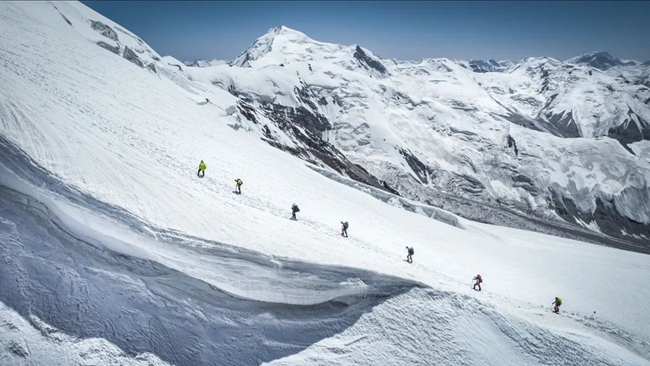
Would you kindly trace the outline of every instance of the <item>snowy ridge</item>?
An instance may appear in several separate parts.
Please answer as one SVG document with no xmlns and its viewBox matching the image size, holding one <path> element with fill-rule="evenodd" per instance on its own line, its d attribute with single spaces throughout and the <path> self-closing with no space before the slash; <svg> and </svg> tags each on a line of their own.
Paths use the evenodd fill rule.
<svg viewBox="0 0 650 366">
<path fill-rule="evenodd" d="M 96 44 L 70 24 L 72 10 L 47 3 L 0 3 L 0 50 L 0 100 L 0 314 L 0 365 L 134 364 L 175 365 L 343 364 L 347 365 L 468 364 L 582 364 L 650 365 L 647 305 L 650 262 L 645 255 L 537 233 L 474 222 L 421 202 L 436 200 L 425 190 L 445 181 L 445 204 L 474 207 L 462 195 L 479 195 L 486 164 L 507 171 L 553 166 L 553 180 L 582 194 L 589 183 L 610 189 L 615 183 L 580 170 L 585 164 L 612 161 L 638 164 L 616 140 L 563 139 L 548 133 L 507 124 L 484 111 L 508 109 L 473 81 L 477 74 L 448 59 L 393 63 L 355 46 L 343 47 L 346 58 L 297 63 L 299 54 L 277 54 L 279 34 L 268 52 L 247 66 L 188 67 L 168 56 L 143 67 Z M 606 165 L 613 182 L 624 176 L 628 187 L 640 187 L 645 181 L 644 170 Z M 531 192 L 549 181 L 517 178 L 517 188 Z M 508 141 L 506 131 L 515 141 L 520 153 L 494 154 Z M 484 275 L 483 292 L 472 291 L 469 281 L 478 272 Z M 560 315 L 552 314 L 548 305 L 556 295 L 565 299 Z M 406 72 L 430 74 L 431 83 L 398 76 Z M 490 188 L 505 198 L 513 187 L 492 182 Z M 415 248 L 414 264 L 404 262 L 405 244 Z M 339 236 L 339 221 L 350 221 L 349 238 Z M 195 177 L 199 160 L 208 163 L 205 178 Z M 291 203 L 301 205 L 297 221 L 289 220 Z M 79 3 L 84 19 L 103 19 Z M 243 179 L 242 195 L 233 194 L 235 177 Z M 267 61 L 275 56 L 289 62 L 282 66 Z M 331 45 L 310 46 L 307 41 L 300 46 L 314 51 Z M 399 187 L 401 197 L 385 193 Z"/>
<path fill-rule="evenodd" d="M 139 66 L 144 67 L 149 65 L 156 61 L 160 61 L 160 56 L 138 37 L 109 19 L 95 12 L 78 2 L 44 2 L 33 5 L 29 10 L 29 15 L 48 21 L 51 14 L 51 8 L 55 9 L 66 23 L 60 23 L 48 22 L 53 26 L 63 31 L 69 31 L 71 26 L 81 36 L 101 47 L 123 57 Z M 9 11 L 21 11 L 18 9 L 13 9 Z"/>
</svg>

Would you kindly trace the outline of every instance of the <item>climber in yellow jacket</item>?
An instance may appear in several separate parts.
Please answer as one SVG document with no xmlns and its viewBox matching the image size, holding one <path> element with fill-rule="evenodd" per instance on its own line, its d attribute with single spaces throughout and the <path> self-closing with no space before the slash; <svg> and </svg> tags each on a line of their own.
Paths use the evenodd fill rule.
<svg viewBox="0 0 650 366">
<path fill-rule="evenodd" d="M 197 175 L 199 177 L 204 177 L 205 173 L 206 165 L 202 159 L 199 166 L 199 169 Z"/>
<path fill-rule="evenodd" d="M 235 178 L 237 192 L 236 190 L 235 193 L 240 194 L 241 194 L 241 186 L 243 183 L 243 181 L 241 179 L 237 178 L 236 180 Z"/>
</svg>

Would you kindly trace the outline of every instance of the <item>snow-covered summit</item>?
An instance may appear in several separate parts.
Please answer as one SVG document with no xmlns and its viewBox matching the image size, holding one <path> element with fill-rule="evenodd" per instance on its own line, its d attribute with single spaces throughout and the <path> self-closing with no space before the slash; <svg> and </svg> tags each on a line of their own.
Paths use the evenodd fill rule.
<svg viewBox="0 0 650 366">
<path fill-rule="evenodd" d="M 596 68 L 600 70 L 606 70 L 616 66 L 633 66 L 638 64 L 634 61 L 624 61 L 618 58 L 613 56 L 607 52 L 603 51 L 593 51 L 567 60 L 566 62 L 572 64 L 578 64 L 587 65 Z"/>
<path fill-rule="evenodd" d="M 250 68 L 260 68 L 268 66 L 293 67 L 301 68 L 319 65 L 324 59 L 347 69 L 356 71 L 360 70 L 369 75 L 382 76 L 386 75 L 388 71 L 380 58 L 369 50 L 357 45 L 341 45 L 317 41 L 312 39 L 303 33 L 284 26 L 271 28 L 267 33 L 260 37 L 234 60 L 230 64 L 234 66 Z"/>
<path fill-rule="evenodd" d="M 233 65 L 243 67 L 251 67 L 251 63 L 272 52 L 277 56 L 282 53 L 288 50 L 289 44 L 296 45 L 315 42 L 303 33 L 292 29 L 283 25 L 276 27 L 270 28 L 265 34 L 255 40 L 256 41 L 230 63 Z"/>
</svg>

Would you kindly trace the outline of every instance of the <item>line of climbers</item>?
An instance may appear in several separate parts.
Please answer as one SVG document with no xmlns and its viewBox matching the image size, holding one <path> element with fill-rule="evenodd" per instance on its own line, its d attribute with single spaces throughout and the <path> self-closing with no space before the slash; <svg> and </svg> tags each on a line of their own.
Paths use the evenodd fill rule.
<svg viewBox="0 0 650 366">
<path fill-rule="evenodd" d="M 483 281 L 481 275 L 478 274 L 472 279 L 473 283 L 472 289 L 476 291 L 481 291 L 481 284 Z M 558 297 L 555 297 L 554 302 L 550 305 L 553 305 L 553 313 L 559 313 L 559 308 L 562 304 L 562 300 Z M 347 230 L 350 224 L 346 221 L 341 221 L 341 236 L 347 238 L 348 236 Z M 414 248 L 412 247 L 406 246 L 407 254 L 406 262 L 413 263 Z M 292 214 L 290 219 L 295 221 L 297 220 L 296 213 L 300 211 L 299 207 L 294 202 L 291 208 Z M 200 177 L 205 177 L 206 164 L 201 160 L 197 176 Z M 236 191 L 233 192 L 241 195 L 241 186 L 243 182 L 240 178 L 235 179 L 236 185 Z"/>
</svg>

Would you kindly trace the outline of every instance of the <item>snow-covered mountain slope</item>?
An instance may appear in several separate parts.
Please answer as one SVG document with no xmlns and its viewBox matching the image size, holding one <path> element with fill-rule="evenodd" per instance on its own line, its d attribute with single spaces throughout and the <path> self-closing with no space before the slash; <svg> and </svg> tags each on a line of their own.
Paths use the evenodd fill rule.
<svg viewBox="0 0 650 366">
<path fill-rule="evenodd" d="M 503 72 L 475 72 L 476 63 L 441 59 L 418 61 L 383 60 L 362 47 L 328 44 L 312 40 L 303 33 L 279 26 L 259 38 L 231 64 L 205 68 L 187 68 L 184 72 L 190 79 L 215 85 L 241 99 L 250 123 L 269 143 L 333 167 L 330 143 L 349 160 L 377 178 L 379 185 L 410 198 L 450 209 L 466 217 L 501 224 L 511 224 L 522 220 L 491 214 L 495 207 L 504 207 L 545 220 L 555 221 L 561 218 L 589 229 L 626 239 L 646 241 L 650 236 L 650 166 L 645 158 L 636 155 L 630 144 L 650 139 L 650 90 L 642 81 L 648 70 L 638 66 L 621 77 L 620 66 L 604 72 L 589 66 L 568 64 L 548 58 L 530 58 L 511 65 L 502 61 Z M 316 151 L 321 144 L 327 147 L 322 159 Z M 458 197 L 466 202 L 457 205 Z"/>
<path fill-rule="evenodd" d="M 107 18 L 95 12 L 78 2 L 41 2 L 30 11 L 30 16 L 48 21 L 53 9 L 59 13 L 64 22 L 59 24 L 52 24 L 53 28 L 61 31 L 80 35 L 88 41 L 93 43 L 142 67 L 150 66 L 155 61 L 160 61 L 160 56 L 138 37 Z"/>
<path fill-rule="evenodd" d="M 89 20 L 102 18 L 80 4 L 59 11 L 45 3 L 0 2 L 0 200 L 0 365 L 134 364 L 175 365 L 343 364 L 347 365 L 480 364 L 650 365 L 648 305 L 649 256 L 536 233 L 473 222 L 395 195 L 386 202 L 376 198 L 377 189 L 336 174 L 336 168 L 318 168 L 267 143 L 342 170 L 364 172 L 353 161 L 361 158 L 360 144 L 351 139 L 344 155 L 332 144 L 316 139 L 323 123 L 279 125 L 275 116 L 308 110 L 298 92 L 284 95 L 274 76 L 291 81 L 283 66 L 267 66 L 269 80 L 258 76 L 257 83 L 279 99 L 305 109 L 263 105 L 253 93 L 236 96 L 219 86 L 191 80 L 168 58 L 153 61 L 154 68 L 141 67 L 99 46 L 64 21 L 75 8 Z M 382 73 L 371 65 L 377 56 L 352 48 L 360 63 L 343 75 L 348 78 L 364 69 L 369 80 Z M 380 130 L 388 141 L 403 139 L 416 147 L 417 138 L 400 133 L 411 125 L 404 123 Z M 249 68 L 233 68 L 232 84 L 246 83 L 245 73 L 255 71 L 255 60 Z M 470 279 L 479 271 L 485 280 L 481 293 L 470 289 Z M 559 316 L 550 312 L 549 304 L 556 295 L 565 299 Z M 405 245 L 415 246 L 414 264 L 404 262 Z M 205 178 L 197 178 L 195 171 L 201 158 L 208 164 Z M 339 221 L 350 221 L 349 238 L 339 236 Z M 300 205 L 297 222 L 288 219 L 293 201 Z M 333 111 L 357 105 L 327 100 Z M 242 195 L 233 194 L 234 178 L 243 178 Z M 545 133 L 534 133 L 539 143 L 557 138 Z M 464 147 L 452 135 L 438 142 Z M 427 101 L 443 111 L 450 111 L 442 102 Z M 609 141 L 612 151 L 625 153 L 616 142 Z M 349 101 L 377 103 L 351 95 Z M 478 88 L 466 90 L 478 98 L 483 92 Z M 377 161 L 392 158 L 375 153 Z M 467 139 L 480 139 L 467 131 Z"/>
</svg>

